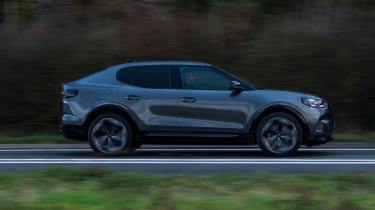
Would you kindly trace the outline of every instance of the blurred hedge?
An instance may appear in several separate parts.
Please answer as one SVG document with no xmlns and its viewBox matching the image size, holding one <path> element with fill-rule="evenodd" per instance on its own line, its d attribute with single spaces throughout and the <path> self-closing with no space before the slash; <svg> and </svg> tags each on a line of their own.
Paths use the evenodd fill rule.
<svg viewBox="0 0 375 210">
<path fill-rule="evenodd" d="M 56 126 L 55 122 L 58 109 L 59 86 L 61 82 L 70 81 L 108 66 L 123 62 L 127 59 L 145 60 L 160 59 L 172 59 L 199 60 L 211 63 L 238 74 L 263 88 L 276 88 L 310 92 L 327 98 L 333 103 L 339 131 L 364 131 L 375 129 L 375 85 L 374 81 L 375 53 L 375 1 L 365 0 L 288 0 L 284 1 L 270 0 L 231 1 L 227 0 L 194 0 L 190 1 L 168 0 L 127 1 L 123 0 L 1 0 L 0 5 L 0 120 L 0 132 L 14 128 L 23 132 L 40 131 L 53 131 Z"/>
</svg>

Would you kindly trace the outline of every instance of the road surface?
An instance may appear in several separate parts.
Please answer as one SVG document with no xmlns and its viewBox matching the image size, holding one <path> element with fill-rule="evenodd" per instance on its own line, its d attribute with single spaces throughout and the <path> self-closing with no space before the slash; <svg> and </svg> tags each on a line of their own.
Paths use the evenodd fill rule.
<svg viewBox="0 0 375 210">
<path fill-rule="evenodd" d="M 322 146 L 307 148 L 301 148 L 295 156 L 286 158 L 274 158 L 264 156 L 257 146 L 196 146 L 182 145 L 178 146 L 170 145 L 147 145 L 143 146 L 135 152 L 113 157 L 101 157 L 94 154 L 87 144 L 71 145 L 62 144 L 44 145 L 0 145 L 0 171 L 31 170 L 44 168 L 61 166 L 79 168 L 95 167 L 135 172 L 170 174 L 221 174 L 262 172 L 267 171 L 271 172 L 290 173 L 319 173 L 323 174 L 332 173 L 362 173 L 375 172 L 375 144 L 367 143 L 332 143 Z"/>
</svg>

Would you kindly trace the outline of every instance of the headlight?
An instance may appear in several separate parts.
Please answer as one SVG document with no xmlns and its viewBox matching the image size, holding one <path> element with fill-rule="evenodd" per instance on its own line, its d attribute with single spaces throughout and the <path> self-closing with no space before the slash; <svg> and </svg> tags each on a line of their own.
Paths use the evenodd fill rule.
<svg viewBox="0 0 375 210">
<path fill-rule="evenodd" d="M 306 105 L 311 106 L 309 107 L 323 108 L 327 107 L 327 104 L 325 100 L 317 98 L 302 98 L 302 102 Z"/>
</svg>

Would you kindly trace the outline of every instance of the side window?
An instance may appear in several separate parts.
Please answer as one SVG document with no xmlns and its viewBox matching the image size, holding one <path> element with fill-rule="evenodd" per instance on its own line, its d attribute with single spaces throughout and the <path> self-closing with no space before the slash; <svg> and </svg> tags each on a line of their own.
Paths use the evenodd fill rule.
<svg viewBox="0 0 375 210">
<path fill-rule="evenodd" d="M 216 70 L 211 67 L 199 66 L 181 66 L 179 68 L 181 76 L 182 84 L 182 88 L 185 89 L 208 90 L 229 90 L 231 79 L 220 72 Z"/>
<path fill-rule="evenodd" d="M 142 66 L 130 67 L 124 68 L 118 71 L 117 75 L 117 79 L 120 81 L 128 84 L 145 88 L 162 89 L 166 89 L 171 87 L 169 66 L 163 66 Z"/>
</svg>

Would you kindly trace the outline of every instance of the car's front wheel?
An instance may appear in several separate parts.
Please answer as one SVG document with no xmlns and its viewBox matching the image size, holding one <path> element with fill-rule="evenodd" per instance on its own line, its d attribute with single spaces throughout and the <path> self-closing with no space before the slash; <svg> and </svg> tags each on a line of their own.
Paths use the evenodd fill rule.
<svg viewBox="0 0 375 210">
<path fill-rule="evenodd" d="M 298 149 L 302 143 L 303 136 L 303 132 L 302 127 L 298 120 L 293 116 L 287 113 L 279 112 L 270 114 L 262 119 L 256 131 L 257 142 L 261 148 L 267 155 L 280 157 L 289 156 L 295 153 Z"/>
<path fill-rule="evenodd" d="M 107 155 L 116 154 L 125 151 L 129 149 L 133 139 L 133 135 L 131 127 L 127 121 L 122 117 L 118 115 L 111 113 L 107 113 L 101 115 L 94 119 L 89 128 L 88 133 L 88 138 L 90 145 L 94 151 L 98 152 L 102 154 L 109 154 Z"/>
</svg>

